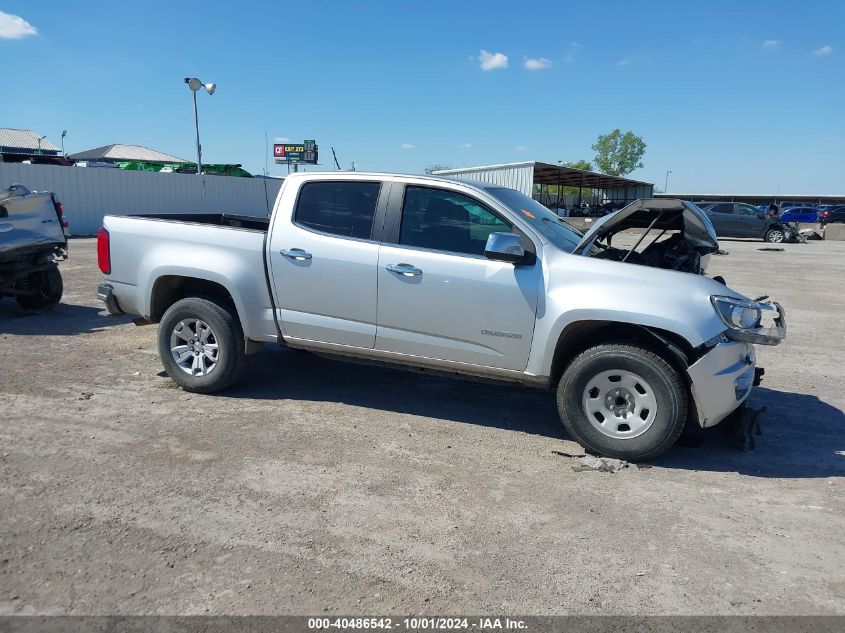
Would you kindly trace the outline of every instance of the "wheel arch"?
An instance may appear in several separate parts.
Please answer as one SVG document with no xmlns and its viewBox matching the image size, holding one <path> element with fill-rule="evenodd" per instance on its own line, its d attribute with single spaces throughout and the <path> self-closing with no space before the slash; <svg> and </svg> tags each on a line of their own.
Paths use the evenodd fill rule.
<svg viewBox="0 0 845 633">
<path fill-rule="evenodd" d="M 198 276 L 175 274 L 163 274 L 155 279 L 150 293 L 148 313 L 150 321 L 159 322 L 167 309 L 179 300 L 190 297 L 199 297 L 213 300 L 231 309 L 243 332 L 247 353 L 252 353 L 261 347 L 261 343 L 255 343 L 249 339 L 247 329 L 243 319 L 243 308 L 234 294 L 223 284 L 217 281 Z"/>
<path fill-rule="evenodd" d="M 550 384 L 555 385 L 571 361 L 583 351 L 598 344 L 615 343 L 639 344 L 662 357 L 686 380 L 686 368 L 696 360 L 698 356 L 695 348 L 681 335 L 661 328 L 624 322 L 607 320 L 584 320 L 571 323 L 564 328 L 557 340 L 550 373 Z"/>
</svg>

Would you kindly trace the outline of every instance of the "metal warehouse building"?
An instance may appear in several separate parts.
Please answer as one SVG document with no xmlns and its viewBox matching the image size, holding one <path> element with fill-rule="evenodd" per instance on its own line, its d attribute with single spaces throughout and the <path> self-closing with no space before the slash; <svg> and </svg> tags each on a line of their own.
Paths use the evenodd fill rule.
<svg viewBox="0 0 845 633">
<path fill-rule="evenodd" d="M 434 171 L 433 175 L 486 182 L 500 185 L 518 190 L 537 199 L 548 206 L 558 204 L 557 195 L 550 192 L 550 187 L 567 187 L 578 188 L 578 193 L 574 195 L 575 199 L 566 202 L 579 205 L 582 201 L 601 204 L 607 202 L 625 204 L 641 198 L 649 198 L 653 196 L 654 185 L 650 183 L 557 165 L 535 161 Z"/>
</svg>

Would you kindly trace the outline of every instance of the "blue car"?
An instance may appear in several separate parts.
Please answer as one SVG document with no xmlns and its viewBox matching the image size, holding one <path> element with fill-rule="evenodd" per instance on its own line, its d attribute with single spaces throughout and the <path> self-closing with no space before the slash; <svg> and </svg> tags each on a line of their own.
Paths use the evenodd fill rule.
<svg viewBox="0 0 845 633">
<path fill-rule="evenodd" d="M 814 223 L 818 221 L 818 210 L 813 207 L 790 207 L 782 210 L 780 216 L 780 221 L 785 222 Z"/>
</svg>

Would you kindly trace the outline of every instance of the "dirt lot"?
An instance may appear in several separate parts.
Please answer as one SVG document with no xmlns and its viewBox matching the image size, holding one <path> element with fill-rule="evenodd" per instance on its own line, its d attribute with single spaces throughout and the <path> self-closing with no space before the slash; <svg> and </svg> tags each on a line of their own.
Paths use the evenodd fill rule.
<svg viewBox="0 0 845 633">
<path fill-rule="evenodd" d="M 751 295 L 769 294 L 786 304 L 791 329 L 786 344 L 758 351 L 767 376 L 751 402 L 769 407 L 757 451 L 741 454 L 712 432 L 701 446 L 678 446 L 648 469 L 630 468 L 615 474 L 572 471 L 575 460 L 552 453 L 578 449 L 564 437 L 549 394 L 516 388 L 442 379 L 330 361 L 306 354 L 268 348 L 252 358 L 247 383 L 224 396 L 190 395 L 161 375 L 154 329 L 100 316 L 94 292 L 98 277 L 93 240 L 74 240 L 64 270 L 65 300 L 52 314 L 25 314 L 7 299 L 0 306 L 0 614 L 213 613 L 596 613 L 845 614 L 845 368 L 845 243 L 815 242 L 767 252 L 759 242 L 725 241 L 729 256 L 715 257 L 710 271 Z"/>
</svg>

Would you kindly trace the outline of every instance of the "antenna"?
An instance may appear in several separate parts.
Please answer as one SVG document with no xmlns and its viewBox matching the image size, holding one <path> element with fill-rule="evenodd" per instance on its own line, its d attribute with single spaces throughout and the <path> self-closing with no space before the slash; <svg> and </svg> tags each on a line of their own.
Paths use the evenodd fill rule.
<svg viewBox="0 0 845 633">
<path fill-rule="evenodd" d="M 333 156 L 334 161 L 336 165 L 336 170 L 338 171 L 342 171 L 342 170 L 339 164 L 335 151 L 333 147 L 331 147 L 331 149 Z"/>
</svg>

